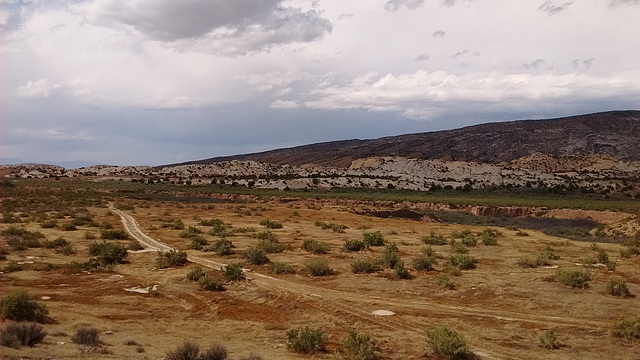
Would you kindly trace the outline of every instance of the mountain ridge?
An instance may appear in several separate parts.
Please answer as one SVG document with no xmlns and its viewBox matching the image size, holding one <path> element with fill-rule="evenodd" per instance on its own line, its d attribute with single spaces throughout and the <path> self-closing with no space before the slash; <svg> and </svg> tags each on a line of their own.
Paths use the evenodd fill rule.
<svg viewBox="0 0 640 360">
<path fill-rule="evenodd" d="M 368 157 L 385 156 L 412 158 L 426 160 L 438 159 L 448 161 L 467 161 L 494 164 L 511 161 L 536 152 L 558 156 L 565 155 L 588 154 L 606 155 L 622 161 L 640 161 L 640 110 L 618 110 L 550 119 L 532 120 L 520 120 L 479 124 L 456 129 L 391 136 L 365 140 L 353 139 L 324 142 L 254 153 L 225 156 L 158 166 L 156 168 L 183 165 L 212 163 L 235 160 L 249 160 L 266 163 L 297 166 L 309 164 L 340 167 L 349 167 L 354 160 Z"/>
</svg>

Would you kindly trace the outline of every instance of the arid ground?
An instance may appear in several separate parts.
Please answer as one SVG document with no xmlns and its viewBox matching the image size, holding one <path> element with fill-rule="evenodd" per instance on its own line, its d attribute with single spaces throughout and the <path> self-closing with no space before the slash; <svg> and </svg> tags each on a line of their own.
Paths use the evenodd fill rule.
<svg viewBox="0 0 640 360">
<path fill-rule="evenodd" d="M 20 223 L 0 223 L 2 231 L 12 226 L 42 233 L 48 241 L 63 236 L 75 252 L 67 256 L 45 247 L 16 251 L 9 248 L 1 266 L 19 265 L 23 270 L 3 273 L 0 278 L 0 296 L 22 287 L 48 308 L 51 322 L 43 325 L 49 335 L 36 347 L 0 348 L 0 358 L 53 359 L 124 358 L 159 359 L 188 339 L 205 348 L 214 342 L 226 346 L 232 360 L 255 352 L 265 359 L 340 359 L 338 351 L 351 328 L 370 335 L 383 359 L 436 359 L 426 340 L 426 331 L 442 324 L 461 333 L 478 359 L 640 359 L 640 342 L 612 336 L 613 325 L 619 317 L 640 315 L 640 296 L 622 298 L 606 294 L 606 286 L 612 278 L 624 278 L 632 295 L 640 295 L 640 256 L 621 257 L 623 245 L 572 241 L 531 230 L 491 227 L 499 232 L 497 246 L 484 246 L 479 235 L 486 227 L 356 215 L 356 208 L 294 198 L 286 202 L 274 199 L 240 203 L 198 203 L 119 198 L 112 210 L 104 204 L 85 208 L 95 224 L 78 226 L 76 231 L 64 231 L 60 225 L 72 222 L 74 212 L 44 211 L 50 218 L 57 217 L 56 227 L 43 228 L 40 222 L 25 215 Z M 450 241 L 455 232 L 470 230 L 478 240 L 477 246 L 467 247 L 468 254 L 478 260 L 476 268 L 448 275 L 454 285 L 452 290 L 438 284 L 436 280 L 446 273 L 452 245 L 430 245 L 439 258 L 432 271 L 416 271 L 411 264 L 426 245 L 423 238 L 434 232 Z M 411 279 L 397 279 L 391 268 L 368 274 L 354 274 L 351 267 L 354 260 L 380 258 L 386 247 L 373 246 L 358 252 L 345 251 L 345 240 L 362 240 L 365 233 L 380 231 L 386 244 L 396 243 L 399 257 L 410 271 Z M 93 243 L 103 241 L 98 225 L 128 232 L 129 240 L 106 240 L 128 246 L 137 238 L 145 250 L 129 251 L 124 263 L 107 270 L 85 270 L 68 264 L 89 259 L 88 247 Z M 201 220 L 220 219 L 226 226 L 224 236 L 233 243 L 233 255 L 218 256 L 215 252 L 189 249 L 193 241 L 168 225 L 180 220 L 185 228 L 196 227 L 209 245 L 220 239 Z M 291 264 L 294 274 L 275 274 L 268 265 L 249 265 L 242 252 L 257 245 L 256 234 L 271 231 L 286 250 L 267 254 L 271 261 Z M 326 332 L 329 340 L 326 352 L 303 356 L 287 350 L 286 330 L 308 326 Z M 558 269 L 583 267 L 586 262 L 592 276 L 587 288 L 571 288 L 555 280 Z M 102 348 L 82 351 L 71 339 L 78 325 L 90 325 L 99 330 Z M 206 291 L 185 277 L 196 265 L 225 284 L 226 291 Z M 184 265 L 158 269 L 158 248 L 163 245 L 186 252 L 191 261 Z M 525 258 L 536 259 L 548 246 L 561 258 L 541 267 L 527 268 L 517 265 Z M 242 263 L 247 280 L 226 283 L 219 265 Z M 326 259 L 333 275 L 311 277 L 305 265 L 318 257 Z M 559 349 L 545 350 L 538 337 L 549 328 L 557 335 Z M 303 242 L 312 238 L 329 246 L 327 254 L 314 254 L 302 248 Z M 593 260 L 599 249 L 604 250 L 615 267 L 613 271 Z M 321 228 L 321 223 L 345 225 L 343 233 Z M 282 228 L 268 229 L 259 223 L 267 219 L 282 224 Z M 394 315 L 372 315 L 375 310 L 390 310 Z M 20 208 L 12 212 L 20 218 Z"/>
</svg>

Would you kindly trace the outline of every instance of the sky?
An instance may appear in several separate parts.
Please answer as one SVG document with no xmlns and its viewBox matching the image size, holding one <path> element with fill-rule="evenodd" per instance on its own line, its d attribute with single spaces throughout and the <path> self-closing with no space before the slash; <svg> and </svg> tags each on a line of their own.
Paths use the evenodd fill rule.
<svg viewBox="0 0 640 360">
<path fill-rule="evenodd" d="M 558 117 L 604 111 L 640 109 L 640 0 L 511 1 L 507 0 L 63 0 L 0 0 L 0 158 L 43 163 L 78 161 L 115 165 L 157 165 L 344 139 L 362 139 L 455 128 L 487 122 Z"/>
</svg>

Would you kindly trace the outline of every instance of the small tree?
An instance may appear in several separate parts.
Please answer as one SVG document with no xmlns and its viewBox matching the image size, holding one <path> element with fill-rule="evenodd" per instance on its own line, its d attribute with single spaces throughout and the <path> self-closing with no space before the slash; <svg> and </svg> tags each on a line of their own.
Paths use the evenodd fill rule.
<svg viewBox="0 0 640 360">
<path fill-rule="evenodd" d="M 36 302 L 34 298 L 24 289 L 15 289 L 1 299 L 0 304 L 2 308 L 2 317 L 8 320 L 44 322 L 48 313 L 47 307 Z"/>
<path fill-rule="evenodd" d="M 313 330 L 306 326 L 304 329 L 291 329 L 286 332 L 287 340 L 287 348 L 297 353 L 312 354 L 319 352 L 325 351 L 328 339 L 325 333 L 320 330 Z"/>
<path fill-rule="evenodd" d="M 470 357 L 472 353 L 463 336 L 456 331 L 445 326 L 441 325 L 427 332 L 427 341 L 437 355 L 445 357 L 449 359 L 462 359 L 466 357 Z"/>
</svg>

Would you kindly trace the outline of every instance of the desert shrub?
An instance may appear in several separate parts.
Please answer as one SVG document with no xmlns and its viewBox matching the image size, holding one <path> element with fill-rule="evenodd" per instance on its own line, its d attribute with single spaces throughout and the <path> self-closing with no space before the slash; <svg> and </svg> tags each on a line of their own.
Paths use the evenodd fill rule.
<svg viewBox="0 0 640 360">
<path fill-rule="evenodd" d="M 559 348 L 559 344 L 557 340 L 557 336 L 555 334 L 552 330 L 545 330 L 539 337 L 539 339 L 543 347 L 547 349 L 551 350 Z"/>
<path fill-rule="evenodd" d="M 452 238 L 455 239 L 462 239 L 466 237 L 473 236 L 474 236 L 473 232 L 471 230 L 467 229 L 459 231 L 454 231 L 451 235 Z"/>
<path fill-rule="evenodd" d="M 179 236 L 182 238 L 192 238 L 202 233 L 202 231 L 196 227 L 194 226 L 189 226 L 189 227 L 183 230 L 179 233 Z"/>
<path fill-rule="evenodd" d="M 65 238 L 61 236 L 51 241 L 47 241 L 44 243 L 44 247 L 49 249 L 62 247 L 69 244 L 67 240 Z"/>
<path fill-rule="evenodd" d="M 174 220 L 167 222 L 162 223 L 161 226 L 163 228 L 168 228 L 176 230 L 183 230 L 184 228 L 184 224 L 181 220 L 177 219 L 179 220 Z"/>
<path fill-rule="evenodd" d="M 129 336 L 125 338 L 123 342 L 124 345 L 130 346 L 141 345 L 132 337 Z"/>
<path fill-rule="evenodd" d="M 83 238 L 87 240 L 92 240 L 96 239 L 96 235 L 91 232 L 86 231 L 83 237 Z"/>
<path fill-rule="evenodd" d="M 436 284 L 436 285 L 440 287 L 446 289 L 451 290 L 455 287 L 452 281 L 448 275 L 444 274 L 440 274 L 435 278 Z"/>
<path fill-rule="evenodd" d="M 481 236 L 481 240 L 484 245 L 487 246 L 495 246 L 498 244 L 498 240 L 496 235 L 492 235 L 492 233 L 485 233 L 483 232 Z"/>
<path fill-rule="evenodd" d="M 208 241 L 206 239 L 199 235 L 195 235 L 189 238 L 191 238 L 191 243 L 189 246 L 190 249 L 198 250 L 202 250 L 205 245 L 208 245 Z"/>
<path fill-rule="evenodd" d="M 198 360 L 224 360 L 228 358 L 228 354 L 226 348 L 219 344 L 212 344 L 208 349 L 200 353 Z"/>
<path fill-rule="evenodd" d="M 251 248 L 244 251 L 243 256 L 250 264 L 255 265 L 262 265 L 266 264 L 270 262 L 270 260 L 266 254 L 266 251 L 261 248 Z"/>
<path fill-rule="evenodd" d="M 365 233 L 363 236 L 363 241 L 366 246 L 383 246 L 385 243 L 384 237 L 380 231 L 375 231 L 377 232 Z"/>
<path fill-rule="evenodd" d="M 400 261 L 400 257 L 398 253 L 399 250 L 396 244 L 387 244 L 381 256 L 381 262 L 384 266 L 388 268 L 392 268 Z"/>
<path fill-rule="evenodd" d="M 606 293 L 615 296 L 626 298 L 632 296 L 624 280 L 620 278 L 613 278 L 608 282 L 606 289 Z"/>
<path fill-rule="evenodd" d="M 320 221 L 316 221 L 314 224 L 324 230 L 331 230 L 338 233 L 344 233 L 346 229 L 348 229 L 347 225 L 332 223 L 327 223 Z"/>
<path fill-rule="evenodd" d="M 277 274 L 284 274 L 286 273 L 291 274 L 295 273 L 295 271 L 292 266 L 286 263 L 280 262 L 274 262 L 270 263 L 270 270 Z"/>
<path fill-rule="evenodd" d="M 128 250 L 135 251 L 143 250 L 144 248 L 140 242 L 136 240 L 133 240 L 129 242 Z"/>
<path fill-rule="evenodd" d="M 265 220 L 260 221 L 260 225 L 264 226 L 270 229 L 279 229 L 283 227 L 284 226 L 280 223 L 273 221 L 269 219 L 265 219 Z"/>
<path fill-rule="evenodd" d="M 205 274 L 199 278 L 197 282 L 199 286 L 203 289 L 207 291 L 224 291 L 225 289 L 221 282 L 218 279 L 210 277 L 210 276 Z"/>
<path fill-rule="evenodd" d="M 214 219 L 205 219 L 201 220 L 199 224 L 202 226 L 225 226 L 225 223 L 221 220 L 217 218 L 212 218 Z"/>
<path fill-rule="evenodd" d="M 426 244 L 431 245 L 444 245 L 448 242 L 447 241 L 443 235 L 441 234 L 436 233 L 435 231 L 431 231 L 429 235 L 422 237 L 422 241 Z"/>
<path fill-rule="evenodd" d="M 547 247 L 540 253 L 545 256 L 550 260 L 558 260 L 562 257 L 558 256 L 554 249 L 549 246 L 545 246 Z"/>
<path fill-rule="evenodd" d="M 175 250 L 171 250 L 164 252 L 158 252 L 157 266 L 162 269 L 174 266 L 182 266 L 186 264 L 188 260 L 187 261 L 187 256 L 186 252 Z"/>
<path fill-rule="evenodd" d="M 306 264 L 306 268 L 309 273 L 313 276 L 325 276 L 332 275 L 333 271 L 330 267 L 326 259 L 316 259 L 312 260 Z"/>
<path fill-rule="evenodd" d="M 102 230 L 101 233 L 101 237 L 102 239 L 115 240 L 124 240 L 128 239 L 128 235 L 125 231 L 115 230 Z"/>
<path fill-rule="evenodd" d="M 369 334 L 358 334 L 353 328 L 349 333 L 348 337 L 344 340 L 340 351 L 345 360 L 376 360 L 380 357 L 376 354 L 377 348 L 370 338 Z"/>
<path fill-rule="evenodd" d="M 229 264 L 223 267 L 222 266 L 223 275 L 226 280 L 230 282 L 236 281 L 240 281 L 245 279 L 245 276 L 242 268 L 240 264 L 234 263 L 236 264 Z"/>
<path fill-rule="evenodd" d="M 397 279 L 411 279 L 412 277 L 409 270 L 405 267 L 404 262 L 400 261 L 398 261 L 394 266 L 393 268 L 394 272 L 394 277 Z"/>
<path fill-rule="evenodd" d="M 288 349 L 297 353 L 312 354 L 325 351 L 328 340 L 327 334 L 320 330 L 313 330 L 308 327 L 301 329 L 291 329 L 286 332 L 287 340 L 287 347 Z"/>
<path fill-rule="evenodd" d="M 460 276 L 461 274 L 461 270 L 459 266 L 455 266 L 450 263 L 449 263 L 445 266 L 444 271 L 445 273 L 452 276 Z"/>
<path fill-rule="evenodd" d="M 325 254 L 329 252 L 329 245 L 325 243 L 322 243 L 314 239 L 308 239 L 303 241 L 303 243 L 302 248 L 312 253 L 317 254 Z"/>
<path fill-rule="evenodd" d="M 205 275 L 205 274 L 202 268 L 198 266 L 197 266 L 191 270 L 186 276 L 187 279 L 193 281 L 198 281 L 201 277 Z"/>
<path fill-rule="evenodd" d="M 3 268 L 4 273 L 9 273 L 21 271 L 23 270 L 23 267 L 14 261 L 10 261 L 5 265 L 4 270 Z"/>
<path fill-rule="evenodd" d="M 461 239 L 461 243 L 465 246 L 468 247 L 473 247 L 477 246 L 477 240 L 475 236 L 471 235 L 467 235 Z"/>
<path fill-rule="evenodd" d="M 366 248 L 366 245 L 364 241 L 356 240 L 346 240 L 344 244 L 344 248 L 348 251 L 357 252 L 357 251 L 361 251 Z"/>
<path fill-rule="evenodd" d="M 2 308 L 2 316 L 4 319 L 18 321 L 28 321 L 43 322 L 46 318 L 48 311 L 46 307 L 36 302 L 34 298 L 25 289 L 15 289 L 0 299 L 0 305 Z"/>
<path fill-rule="evenodd" d="M 462 243 L 455 240 L 452 240 L 450 243 L 452 253 L 457 254 L 467 254 L 469 251 L 466 246 L 465 247 Z"/>
<path fill-rule="evenodd" d="M 519 230 L 514 234 L 517 236 L 529 236 L 529 233 L 528 233 L 524 231 Z"/>
<path fill-rule="evenodd" d="M 216 253 L 217 255 L 221 256 L 230 255 L 233 253 L 232 249 L 234 246 L 231 241 L 225 238 L 222 238 L 218 240 L 211 246 L 204 250 L 207 251 L 212 251 Z"/>
<path fill-rule="evenodd" d="M 175 349 L 166 353 L 165 360 L 198 360 L 199 358 L 200 349 L 198 345 L 194 343 L 189 341 L 185 341 L 182 345 L 179 346 Z"/>
<path fill-rule="evenodd" d="M 379 259 L 361 259 L 355 260 L 351 263 L 351 268 L 353 273 L 373 273 L 382 270 Z"/>
<path fill-rule="evenodd" d="M 39 225 L 43 228 L 56 228 L 58 225 L 57 221 L 54 219 L 50 220 L 46 220 Z"/>
<path fill-rule="evenodd" d="M 264 250 L 267 253 L 278 253 L 282 252 L 288 248 L 288 246 L 280 243 L 276 235 L 272 232 L 267 230 L 268 231 L 261 232 L 255 235 L 256 238 L 259 239 L 257 246 L 257 248 Z"/>
<path fill-rule="evenodd" d="M 77 229 L 77 228 L 74 224 L 70 223 L 64 223 L 66 224 L 61 224 L 59 227 L 60 230 L 65 231 L 76 231 Z"/>
<path fill-rule="evenodd" d="M 433 265 L 437 264 L 437 257 L 435 251 L 430 247 L 422 248 L 421 255 L 413 259 L 412 263 L 414 268 L 421 271 L 426 271 L 433 270 Z"/>
<path fill-rule="evenodd" d="M 79 345 L 85 345 L 93 347 L 98 347 L 101 343 L 99 336 L 98 330 L 90 326 L 84 325 L 80 325 L 76 330 L 75 334 L 71 337 L 73 342 Z"/>
<path fill-rule="evenodd" d="M 29 231 L 25 229 L 14 226 L 9 226 L 9 227 L 1 231 L 0 232 L 6 239 L 6 243 L 14 250 L 19 251 L 23 251 L 29 248 L 38 248 L 42 246 L 39 239 L 43 239 L 46 237 L 42 233 L 34 231 Z"/>
<path fill-rule="evenodd" d="M 3 346 L 17 348 L 21 346 L 27 346 L 32 347 L 41 342 L 46 335 L 46 333 L 41 325 L 32 322 L 26 323 L 9 322 L 4 329 L 0 330 L 0 344 Z"/>
<path fill-rule="evenodd" d="M 102 243 L 92 243 L 89 247 L 89 251 L 90 255 L 94 256 L 99 265 L 103 266 L 119 264 L 126 258 L 127 254 L 127 249 L 123 246 L 112 243 L 108 243 L 103 241 Z"/>
<path fill-rule="evenodd" d="M 570 269 L 559 269 L 556 273 L 556 280 L 565 285 L 573 288 L 577 287 L 580 288 L 584 288 L 588 286 L 588 282 L 591 280 L 591 276 L 589 270 L 576 268 L 572 268 Z"/>
<path fill-rule="evenodd" d="M 635 339 L 640 339 L 640 318 L 636 316 L 624 316 L 617 319 L 614 324 L 613 329 L 613 335 L 617 337 L 622 337 L 630 340 Z"/>
<path fill-rule="evenodd" d="M 260 355 L 253 353 L 251 353 L 245 356 L 240 357 L 238 360 L 263 360 L 263 359 Z"/>
<path fill-rule="evenodd" d="M 445 357 L 449 359 L 463 359 L 469 357 L 471 357 L 472 353 L 463 336 L 456 331 L 445 326 L 441 325 L 432 330 L 427 331 L 427 341 L 437 355 Z"/>
<path fill-rule="evenodd" d="M 134 208 L 132 205 L 121 203 L 115 203 L 114 206 L 116 209 L 123 210 L 134 210 Z"/>
<path fill-rule="evenodd" d="M 465 270 L 475 269 L 478 262 L 479 261 L 475 258 L 466 254 L 452 254 L 449 259 L 451 265 L 459 268 Z"/>
</svg>

